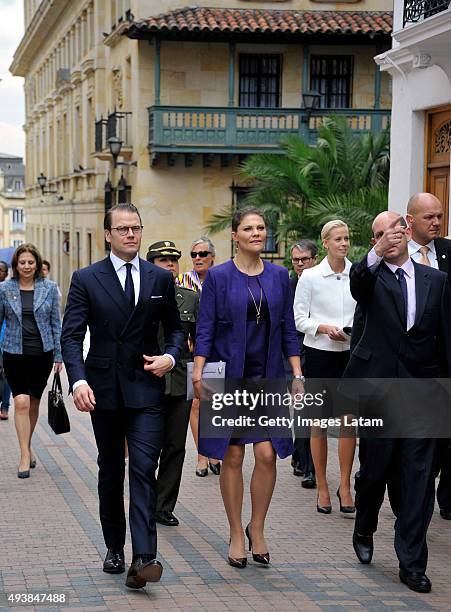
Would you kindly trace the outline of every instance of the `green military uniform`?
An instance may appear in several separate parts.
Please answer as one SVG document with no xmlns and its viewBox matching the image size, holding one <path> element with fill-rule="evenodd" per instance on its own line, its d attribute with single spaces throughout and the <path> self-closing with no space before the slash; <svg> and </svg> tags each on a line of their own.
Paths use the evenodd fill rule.
<svg viewBox="0 0 451 612">
<path fill-rule="evenodd" d="M 200 294 L 184 287 L 176 286 L 175 291 L 175 296 L 186 338 L 179 360 L 173 369 L 166 376 L 166 390 L 164 403 L 165 413 L 165 436 L 159 462 L 159 468 L 156 488 L 157 492 L 157 519 L 159 523 L 158 514 L 172 512 L 175 507 L 179 491 L 185 454 L 185 447 L 191 407 L 191 402 L 186 400 L 187 382 L 187 363 L 193 359 L 190 348 L 194 343 L 199 304 Z M 160 241 L 150 246 L 147 255 L 147 260 L 152 262 L 157 257 L 180 257 L 181 253 L 171 241 Z M 159 333 L 164 334 L 161 328 Z"/>
</svg>

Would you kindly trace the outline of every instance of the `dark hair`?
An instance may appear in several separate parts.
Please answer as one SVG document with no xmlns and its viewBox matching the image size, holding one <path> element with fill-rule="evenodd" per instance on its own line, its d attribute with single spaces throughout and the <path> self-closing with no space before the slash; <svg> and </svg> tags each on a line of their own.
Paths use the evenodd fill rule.
<svg viewBox="0 0 451 612">
<path fill-rule="evenodd" d="M 112 218 L 112 214 L 116 211 L 124 212 L 133 213 L 137 214 L 140 220 L 140 224 L 142 225 L 142 222 L 140 214 L 137 208 L 133 204 L 127 203 L 123 203 L 112 206 L 106 213 L 104 217 L 104 230 L 111 230 Z"/>
<path fill-rule="evenodd" d="M 291 256 L 293 249 L 297 247 L 301 251 L 309 251 L 312 257 L 317 257 L 318 249 L 316 244 L 313 240 L 307 239 L 301 239 L 292 246 L 290 250 Z"/>
<path fill-rule="evenodd" d="M 0 266 L 4 266 L 8 272 L 9 267 L 7 263 L 8 262 L 6 262 L 2 260 L 0 260 Z"/>
<path fill-rule="evenodd" d="M 51 269 L 51 265 L 49 261 L 44 259 L 42 260 L 42 264 L 47 266 L 49 273 Z"/>
<path fill-rule="evenodd" d="M 258 207 L 252 206 L 246 206 L 236 210 L 232 218 L 232 231 L 236 232 L 240 224 L 245 216 L 253 214 L 261 217 L 266 225 L 266 220 L 263 212 Z"/>
<path fill-rule="evenodd" d="M 42 258 L 39 252 L 36 247 L 32 244 L 28 243 L 24 243 L 17 248 L 12 257 L 11 264 L 13 278 L 18 279 L 19 277 L 17 266 L 19 257 L 24 253 L 28 252 L 32 254 L 36 261 L 36 270 L 34 276 L 35 279 L 42 278 Z"/>
</svg>

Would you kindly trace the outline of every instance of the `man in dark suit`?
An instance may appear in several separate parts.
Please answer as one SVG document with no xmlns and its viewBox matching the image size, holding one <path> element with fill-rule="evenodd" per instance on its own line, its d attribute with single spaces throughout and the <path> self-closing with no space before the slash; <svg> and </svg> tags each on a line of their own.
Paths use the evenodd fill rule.
<svg viewBox="0 0 451 612">
<path fill-rule="evenodd" d="M 409 242 L 409 254 L 414 261 L 439 269 L 447 274 L 450 282 L 451 270 L 451 240 L 440 237 L 444 218 L 443 205 L 437 197 L 429 193 L 418 193 L 409 200 L 406 218 L 412 233 L 412 238 Z M 440 440 L 440 479 L 437 491 L 437 498 L 441 517 L 446 520 L 451 520 L 451 447 L 450 440 Z"/>
<path fill-rule="evenodd" d="M 344 376 L 349 378 L 372 379 L 429 379 L 442 375 L 449 376 L 451 359 L 451 335 L 449 311 L 449 289 L 446 275 L 439 271 L 417 264 L 409 258 L 408 249 L 410 230 L 401 225 L 399 215 L 392 212 L 384 212 L 377 216 L 373 224 L 375 246 L 362 261 L 351 270 L 350 281 L 351 293 L 360 306 L 364 322 L 363 331 L 353 351 Z M 431 584 L 426 574 L 427 554 L 426 533 L 433 511 L 436 462 L 436 441 L 428 438 L 374 438 L 360 439 L 364 447 L 359 475 L 356 479 L 356 521 L 352 544 L 361 563 L 371 563 L 373 551 L 373 533 L 377 530 L 378 515 L 389 479 L 396 494 L 389 498 L 396 516 L 395 535 L 395 548 L 400 564 L 399 578 L 411 589 L 420 592 L 429 592 Z"/>
<path fill-rule="evenodd" d="M 200 293 L 184 287 L 176 286 L 175 296 L 185 334 L 185 340 L 178 363 L 172 371 L 166 375 L 166 388 L 164 400 L 165 414 L 165 433 L 163 446 L 159 461 L 157 484 L 156 521 L 167 526 L 179 526 L 179 521 L 173 512 L 176 504 L 180 486 L 185 455 L 186 438 L 191 408 L 191 401 L 186 400 L 187 392 L 187 362 L 192 360 L 192 348 L 194 343 L 199 304 Z M 179 260 L 182 254 L 172 241 L 158 241 L 149 246 L 146 259 L 157 266 L 170 271 L 175 279 L 179 276 Z M 164 332 L 161 325 L 159 333 Z"/>
<path fill-rule="evenodd" d="M 107 211 L 104 221 L 105 237 L 111 248 L 110 255 L 103 260 L 73 273 L 63 324 L 62 339 L 63 356 L 76 407 L 81 411 L 90 413 L 98 450 L 100 519 L 108 551 L 103 566 L 105 573 L 121 573 L 125 571 L 124 548 L 126 529 L 123 489 L 125 473 L 124 440 L 128 442 L 129 458 L 130 502 L 129 519 L 133 551 L 133 558 L 125 584 L 131 588 L 144 587 L 147 581 L 156 582 L 161 578 L 162 566 L 156 559 L 157 541 L 155 518 L 156 491 L 155 472 L 163 440 L 164 421 L 163 400 L 165 386 L 164 375 L 173 368 L 179 356 L 184 336 L 174 295 L 174 282 L 171 274 L 138 257 L 142 232 L 141 219 L 138 210 L 132 204 L 120 204 Z M 85 362 L 83 358 L 83 340 L 88 326 L 90 331 L 90 349 Z M 158 343 L 157 333 L 160 322 L 164 330 L 164 355 Z"/>
<path fill-rule="evenodd" d="M 310 489 L 316 487 L 315 470 L 310 447 L 310 428 L 303 428 L 302 431 L 295 431 L 294 448 L 291 463 L 294 475 L 302 477 L 301 487 Z M 312 267 L 316 265 L 317 251 L 317 246 L 314 241 L 307 239 L 300 239 L 291 249 L 291 262 L 296 276 L 290 278 L 290 287 L 293 304 L 298 281 L 304 270 Z M 302 368 L 304 368 L 305 358 L 305 348 L 303 344 L 304 334 L 297 331 Z M 287 372 L 292 371 L 287 365 Z"/>
</svg>

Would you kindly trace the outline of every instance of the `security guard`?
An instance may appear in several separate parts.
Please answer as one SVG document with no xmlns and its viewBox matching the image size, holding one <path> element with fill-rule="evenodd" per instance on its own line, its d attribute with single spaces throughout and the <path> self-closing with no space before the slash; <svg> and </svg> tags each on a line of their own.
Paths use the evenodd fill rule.
<svg viewBox="0 0 451 612">
<path fill-rule="evenodd" d="M 186 400 L 187 362 L 192 360 L 192 351 L 195 335 L 196 321 L 198 313 L 200 294 L 183 287 L 177 286 L 175 294 L 180 316 L 186 335 L 186 341 L 182 351 L 180 359 L 176 366 L 166 377 L 165 414 L 165 437 L 160 457 L 157 484 L 156 521 L 164 525 L 177 526 L 180 522 L 173 514 L 179 491 L 185 454 L 185 446 L 191 406 L 191 402 Z M 181 253 L 172 241 L 159 241 L 150 245 L 146 258 L 150 262 L 172 272 L 174 279 L 178 278 Z"/>
</svg>

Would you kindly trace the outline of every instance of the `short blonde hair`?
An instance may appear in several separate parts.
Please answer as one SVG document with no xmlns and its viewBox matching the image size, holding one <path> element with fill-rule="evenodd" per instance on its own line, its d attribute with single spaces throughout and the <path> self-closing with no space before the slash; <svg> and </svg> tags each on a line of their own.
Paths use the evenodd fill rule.
<svg viewBox="0 0 451 612">
<path fill-rule="evenodd" d="M 349 229 L 346 223 L 340 220 L 334 220 L 327 222 L 323 227 L 321 231 L 321 240 L 323 241 L 329 238 L 329 236 L 332 230 L 339 228 L 344 228 Z"/>
</svg>

